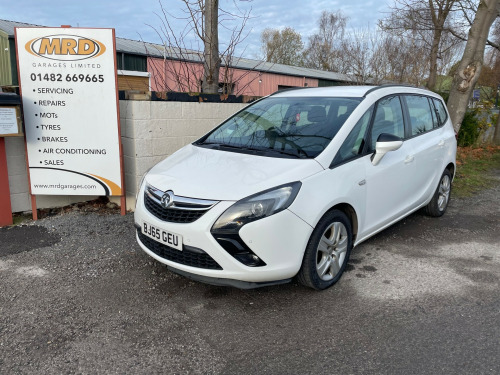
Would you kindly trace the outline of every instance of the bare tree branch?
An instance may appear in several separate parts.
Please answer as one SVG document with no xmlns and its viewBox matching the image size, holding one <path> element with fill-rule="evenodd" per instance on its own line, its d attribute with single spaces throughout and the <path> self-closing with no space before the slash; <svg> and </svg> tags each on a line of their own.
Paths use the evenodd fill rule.
<svg viewBox="0 0 500 375">
<path fill-rule="evenodd" d="M 148 25 L 154 30 L 162 43 L 162 48 L 148 43 L 144 43 L 145 48 L 156 55 L 162 55 L 163 59 L 151 59 L 149 63 L 155 87 L 162 90 L 169 91 L 198 92 L 202 90 L 201 85 L 210 82 L 211 88 L 205 87 L 204 92 L 213 92 L 232 93 L 238 85 L 235 79 L 242 79 L 242 74 L 236 75 L 232 67 L 237 47 L 247 38 L 248 32 L 244 31 L 250 16 L 251 10 L 242 11 L 237 1 L 233 0 L 234 10 L 229 11 L 218 6 L 218 0 L 178 0 L 182 7 L 180 16 L 175 16 L 168 11 L 162 0 L 158 0 L 160 11 L 154 13 L 159 21 L 159 26 Z M 209 4 L 215 17 L 211 18 L 211 27 L 220 26 L 229 33 L 229 38 L 219 46 L 217 34 L 207 28 L 207 22 L 206 17 Z M 182 21 L 183 28 L 178 30 L 177 21 L 175 29 L 172 20 Z M 200 52 L 202 46 L 209 46 L 213 48 L 216 43 L 217 48 L 209 49 L 205 48 L 205 52 Z M 219 89 L 219 80 L 222 85 Z"/>
</svg>

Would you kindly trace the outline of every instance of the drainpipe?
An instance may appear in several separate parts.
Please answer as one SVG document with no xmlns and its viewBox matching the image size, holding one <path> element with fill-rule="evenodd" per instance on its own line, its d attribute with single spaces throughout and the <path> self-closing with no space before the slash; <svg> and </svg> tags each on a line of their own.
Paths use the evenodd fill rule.
<svg viewBox="0 0 500 375">
<path fill-rule="evenodd" d="M 259 73 L 259 81 L 258 79 L 259 88 L 258 93 L 259 91 L 259 96 L 262 97 L 262 73 Z"/>
</svg>

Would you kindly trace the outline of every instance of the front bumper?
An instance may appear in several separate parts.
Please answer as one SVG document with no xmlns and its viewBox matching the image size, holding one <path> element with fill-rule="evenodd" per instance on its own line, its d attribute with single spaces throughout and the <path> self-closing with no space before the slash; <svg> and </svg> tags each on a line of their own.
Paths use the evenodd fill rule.
<svg viewBox="0 0 500 375">
<path fill-rule="evenodd" d="M 312 232 L 313 228 L 306 223 L 292 212 L 285 210 L 269 217 L 247 224 L 240 229 L 239 234 L 244 243 L 267 265 L 258 267 L 249 267 L 240 262 L 222 248 L 209 231 L 214 223 L 225 210 L 235 202 L 223 201 L 218 203 L 197 220 L 191 223 L 174 223 L 162 221 L 150 213 L 145 207 L 143 188 L 139 193 L 135 214 L 135 222 L 139 232 L 144 221 L 158 228 L 181 235 L 183 239 L 183 251 L 170 249 L 175 252 L 186 252 L 185 256 L 194 256 L 202 259 L 195 264 L 181 260 L 175 257 L 176 253 L 164 254 L 151 248 L 150 238 L 142 241 L 138 232 L 136 236 L 138 242 L 141 247 L 148 255 L 165 264 L 175 272 L 202 282 L 218 285 L 230 285 L 243 288 L 263 286 L 286 282 L 296 275 L 300 268 L 305 248 Z M 211 264 L 210 259 L 219 267 L 204 266 L 205 261 Z"/>
<path fill-rule="evenodd" d="M 190 273 L 183 271 L 177 269 L 167 265 L 168 269 L 173 272 L 190 279 L 207 284 L 219 286 L 229 286 L 241 289 L 253 289 L 263 287 L 283 284 L 291 282 L 292 278 L 267 282 L 252 282 L 222 278 L 208 277 Z"/>
</svg>

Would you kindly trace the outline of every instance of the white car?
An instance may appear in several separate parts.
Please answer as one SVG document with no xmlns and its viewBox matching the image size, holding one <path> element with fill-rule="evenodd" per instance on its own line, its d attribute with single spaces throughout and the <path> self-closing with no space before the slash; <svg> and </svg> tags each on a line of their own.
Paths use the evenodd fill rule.
<svg viewBox="0 0 500 375">
<path fill-rule="evenodd" d="M 441 97 L 430 91 L 404 86 L 358 86 L 296 89 L 273 94 L 249 105 L 197 141 L 184 147 L 152 168 L 141 181 L 135 213 L 137 240 L 144 251 L 176 273 L 210 284 L 250 288 L 288 282 L 295 277 L 304 285 L 320 290 L 329 287 L 339 280 L 346 267 L 352 248 L 411 213 L 423 207 L 430 216 L 443 216 L 448 204 L 455 169 L 456 137 L 448 113 Z"/>
</svg>

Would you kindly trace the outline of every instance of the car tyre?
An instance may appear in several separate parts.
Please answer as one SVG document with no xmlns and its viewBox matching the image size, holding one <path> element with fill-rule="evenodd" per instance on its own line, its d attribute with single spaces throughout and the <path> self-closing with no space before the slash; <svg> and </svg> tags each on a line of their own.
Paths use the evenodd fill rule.
<svg viewBox="0 0 500 375">
<path fill-rule="evenodd" d="M 306 248 L 301 268 L 297 276 L 299 282 L 308 287 L 318 290 L 323 290 L 330 287 L 338 281 L 342 275 L 348 262 L 352 247 L 352 225 L 346 214 L 338 210 L 333 210 L 326 213 L 318 223 L 311 236 Z"/>
<path fill-rule="evenodd" d="M 452 176 L 451 172 L 447 169 L 445 169 L 440 179 L 439 183 L 433 196 L 431 200 L 425 208 L 425 211 L 428 216 L 434 217 L 438 217 L 442 216 L 445 212 L 447 208 L 449 201 L 451 193 L 452 181 Z"/>
</svg>

